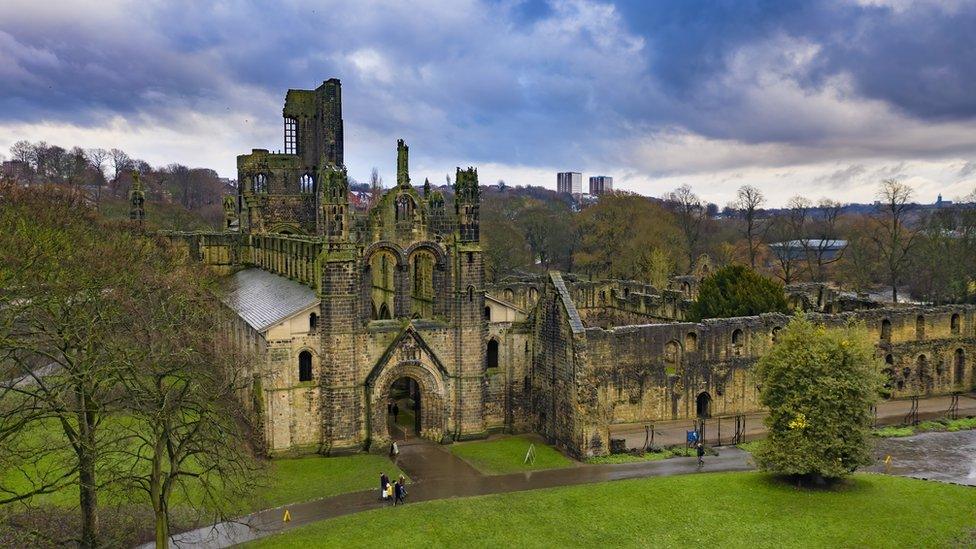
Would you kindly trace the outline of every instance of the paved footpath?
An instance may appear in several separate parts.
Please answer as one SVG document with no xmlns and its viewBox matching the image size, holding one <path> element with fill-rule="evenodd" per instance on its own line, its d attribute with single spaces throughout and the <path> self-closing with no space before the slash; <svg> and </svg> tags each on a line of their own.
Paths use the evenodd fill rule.
<svg viewBox="0 0 976 549">
<path fill-rule="evenodd" d="M 401 453 L 396 464 L 410 476 L 407 499 L 410 503 L 433 500 L 511 492 L 628 479 L 708 472 L 743 471 L 754 469 L 747 453 L 734 447 L 719 448 L 720 455 L 706 457 L 706 466 L 699 472 L 696 458 L 673 458 L 661 461 L 606 465 L 579 465 L 567 468 L 493 476 L 482 474 L 441 446 L 432 443 L 416 441 L 401 445 Z M 379 500 L 377 490 L 343 494 L 332 497 L 261 511 L 232 522 L 226 522 L 172 536 L 173 545 L 178 547 L 221 548 L 264 537 L 317 521 L 390 506 Z M 292 522 L 282 522 L 285 507 L 290 513 Z M 149 543 L 140 548 L 152 548 L 155 544 Z"/>
<path fill-rule="evenodd" d="M 695 430 L 695 420 L 659 421 L 653 423 L 654 444 L 661 446 L 681 445 L 685 443 L 687 430 Z M 911 407 L 911 400 L 900 399 L 880 402 L 877 407 L 875 425 L 882 426 L 904 424 Z M 734 419 L 730 417 L 708 419 L 706 426 L 705 443 L 715 445 L 730 444 L 734 429 Z M 920 421 L 944 417 L 951 406 L 952 396 L 937 396 L 918 400 L 918 417 Z M 625 439 L 628 448 L 641 448 L 648 436 L 645 426 L 650 424 L 611 425 L 610 438 Z M 764 412 L 746 414 L 744 437 L 746 441 L 765 437 L 766 430 L 762 420 L 767 416 Z M 958 417 L 976 416 L 976 393 L 964 393 L 959 396 L 957 412 Z"/>
</svg>

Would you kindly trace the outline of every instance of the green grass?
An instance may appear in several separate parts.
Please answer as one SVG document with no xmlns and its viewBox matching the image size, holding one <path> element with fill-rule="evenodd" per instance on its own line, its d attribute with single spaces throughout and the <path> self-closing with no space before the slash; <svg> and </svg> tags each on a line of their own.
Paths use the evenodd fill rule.
<svg viewBox="0 0 976 549">
<path fill-rule="evenodd" d="M 948 431 L 952 432 L 964 430 L 976 429 L 976 418 L 962 418 L 953 420 L 943 419 L 924 421 L 915 426 L 892 426 L 876 429 L 872 432 L 876 436 L 884 438 L 897 437 L 904 437 L 926 432 L 937 432 Z"/>
<path fill-rule="evenodd" d="M 381 470 L 393 479 L 403 473 L 386 456 L 367 454 L 342 457 L 311 456 L 292 458 L 282 458 L 266 461 L 256 474 L 256 480 L 260 485 L 250 496 L 239 501 L 235 507 L 242 513 L 330 496 L 348 492 L 377 488 Z M 13 467 L 0 471 L 0 486 L 18 492 L 27 492 L 37 478 L 60 476 L 73 459 L 72 453 L 66 448 L 59 453 L 46 455 L 32 463 L 25 463 L 29 476 L 24 476 L 19 469 Z M 148 496 L 141 491 L 110 486 L 99 492 L 99 503 L 108 505 L 134 503 L 148 505 Z M 58 491 L 33 497 L 30 501 L 34 504 L 67 507 L 77 506 L 79 501 L 77 484 L 73 483 Z M 41 439 L 61 440 L 64 436 L 59 426 L 51 420 L 27 433 L 24 439 L 30 444 L 37 444 Z M 187 477 L 188 492 L 174 491 L 172 503 L 176 506 L 202 501 L 201 491 L 196 489 L 197 481 Z M 103 471 L 99 477 L 100 483 L 110 479 L 110 473 Z M 106 426 L 123 420 L 114 417 Z M 132 459 L 113 454 L 115 459 Z"/>
<path fill-rule="evenodd" d="M 380 472 L 384 472 L 393 479 L 404 473 L 384 456 L 365 454 L 342 457 L 324 457 L 318 456 L 297 458 L 277 459 L 272 461 L 265 488 L 260 490 L 250 506 L 251 510 L 275 507 L 286 504 L 295 503 L 356 491 L 374 489 L 378 490 Z"/>
<path fill-rule="evenodd" d="M 758 439 L 755 440 L 738 444 L 737 447 L 749 453 L 753 453 L 763 444 L 765 439 Z"/>
<path fill-rule="evenodd" d="M 551 447 L 530 438 L 518 436 L 511 436 L 488 441 L 482 441 L 458 443 L 451 446 L 451 452 L 484 473 L 493 475 L 498 474 L 569 467 L 573 465 L 573 461 L 563 455 Z M 534 444 L 536 457 L 532 463 L 523 463 L 530 444 Z"/>
<path fill-rule="evenodd" d="M 946 547 L 972 533 L 976 491 L 971 488 L 883 475 L 859 474 L 834 490 L 799 489 L 761 473 L 717 473 L 633 480 L 411 504 L 401 508 L 384 508 L 316 523 L 250 544 L 252 548 L 377 547 L 392 543 L 404 547 L 771 547 Z"/>
<path fill-rule="evenodd" d="M 587 459 L 586 462 L 590 464 L 614 464 L 658 461 L 674 457 L 688 457 L 696 455 L 695 450 L 682 447 L 673 447 L 654 452 L 649 451 L 642 454 L 625 453 L 621 454 L 611 454 L 603 456 L 598 456 Z"/>
</svg>

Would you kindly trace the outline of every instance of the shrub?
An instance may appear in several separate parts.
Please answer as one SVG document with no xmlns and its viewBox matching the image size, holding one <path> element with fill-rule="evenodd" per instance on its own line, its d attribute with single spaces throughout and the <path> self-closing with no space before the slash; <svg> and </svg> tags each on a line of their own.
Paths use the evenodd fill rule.
<svg viewBox="0 0 976 549">
<path fill-rule="evenodd" d="M 881 385 L 880 370 L 871 340 L 863 326 L 852 324 L 842 328 L 827 328 L 813 324 L 799 313 L 781 333 L 777 343 L 758 362 L 757 373 L 762 383 L 760 402 L 770 410 L 765 422 L 769 431 L 766 442 L 755 449 L 754 456 L 760 468 L 786 475 L 833 478 L 840 477 L 872 462 L 868 439 L 872 420 L 870 408 L 877 398 Z"/>
</svg>

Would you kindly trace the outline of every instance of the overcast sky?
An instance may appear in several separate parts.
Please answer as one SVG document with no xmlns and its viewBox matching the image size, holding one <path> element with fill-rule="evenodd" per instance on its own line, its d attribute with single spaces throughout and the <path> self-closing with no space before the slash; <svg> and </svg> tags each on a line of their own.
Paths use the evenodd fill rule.
<svg viewBox="0 0 976 549">
<path fill-rule="evenodd" d="M 879 180 L 892 176 L 913 184 L 920 202 L 962 196 L 976 189 L 976 1 L 843 0 L 811 3 L 770 0 L 628 2 L 479 0 L 310 2 L 78 1 L 3 0 L 0 4 L 0 154 L 19 139 L 89 147 L 119 147 L 155 165 L 173 162 L 216 169 L 222 176 L 235 177 L 235 156 L 255 148 L 282 149 L 281 105 L 287 88 L 313 88 L 332 76 L 343 80 L 346 162 L 352 176 L 363 181 L 376 165 L 388 183 L 394 180 L 396 138 L 405 138 L 411 147 L 411 179 L 439 183 L 457 166 L 478 166 L 482 184 L 498 181 L 555 187 L 555 171 L 613 175 L 616 187 L 658 197 L 685 182 L 707 199 L 724 206 L 742 183 L 758 185 L 776 206 L 795 194 L 851 201 L 872 201 Z"/>
</svg>

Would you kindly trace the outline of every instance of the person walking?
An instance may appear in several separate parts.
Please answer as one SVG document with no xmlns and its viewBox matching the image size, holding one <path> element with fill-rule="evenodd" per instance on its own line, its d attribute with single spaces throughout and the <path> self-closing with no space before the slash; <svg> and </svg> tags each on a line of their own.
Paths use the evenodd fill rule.
<svg viewBox="0 0 976 549">
<path fill-rule="evenodd" d="M 392 406 L 392 412 L 394 419 L 394 423 L 398 422 L 397 421 L 399 410 L 398 404 L 395 401 Z"/>
<path fill-rule="evenodd" d="M 386 490 L 385 494 L 387 499 L 391 502 L 392 505 L 395 505 L 395 498 L 394 500 L 395 489 L 393 484 L 388 483 L 386 486 Z"/>
<path fill-rule="evenodd" d="M 380 479 L 380 490 L 381 500 L 386 499 L 386 491 L 389 484 L 389 479 L 385 473 L 381 472 Z"/>
<path fill-rule="evenodd" d="M 705 454 L 705 450 L 703 445 L 700 441 L 697 445 L 698 466 L 699 468 L 703 467 L 704 463 L 703 458 Z"/>
<path fill-rule="evenodd" d="M 394 504 L 395 506 L 398 502 L 401 506 L 405 503 L 404 498 L 406 494 L 405 485 L 405 478 L 401 475 L 399 479 L 395 485 L 395 496 Z"/>
</svg>

